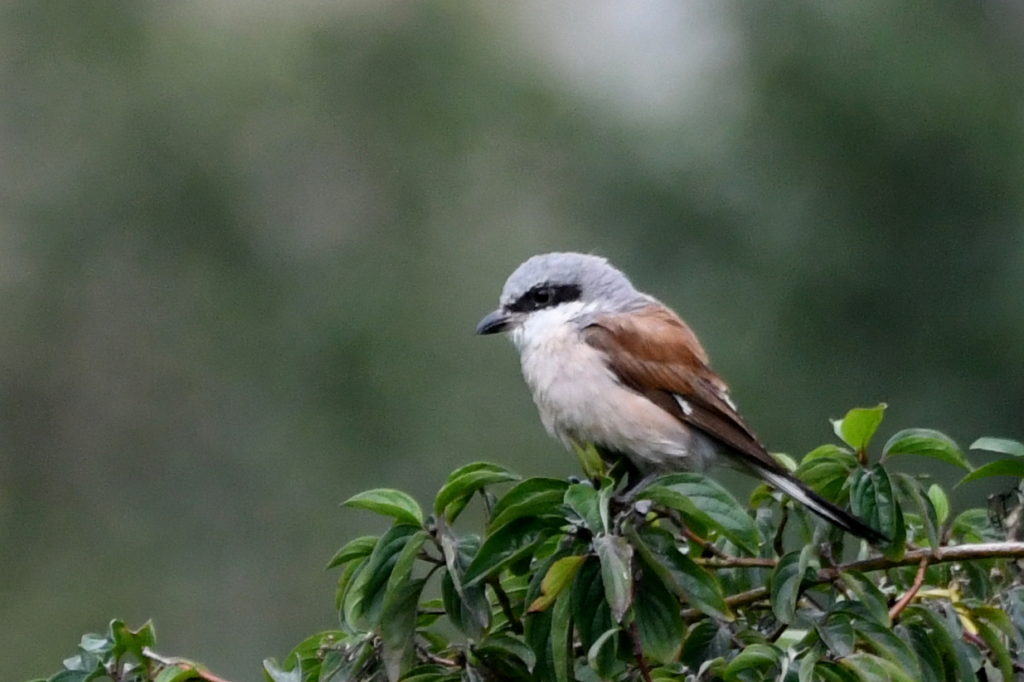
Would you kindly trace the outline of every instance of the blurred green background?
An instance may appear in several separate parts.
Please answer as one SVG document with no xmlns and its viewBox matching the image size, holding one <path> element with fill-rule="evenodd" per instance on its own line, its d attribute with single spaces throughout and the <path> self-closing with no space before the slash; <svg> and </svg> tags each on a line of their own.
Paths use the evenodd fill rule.
<svg viewBox="0 0 1024 682">
<path fill-rule="evenodd" d="M 102 629 L 111 617 L 157 621 L 161 651 L 195 657 L 230 679 L 256 680 L 263 656 L 281 656 L 304 635 L 333 625 L 331 576 L 321 568 L 344 539 L 381 529 L 384 522 L 336 503 L 369 486 L 403 487 L 426 503 L 452 468 L 476 459 L 492 459 L 526 474 L 572 475 L 577 463 L 543 434 L 508 343 L 471 335 L 510 271 L 528 255 L 557 248 L 605 254 L 692 323 L 753 424 L 773 449 L 799 454 L 832 437 L 827 420 L 858 404 L 891 403 L 883 435 L 908 425 L 942 428 L 964 445 L 980 435 L 1024 435 L 1024 103 L 1021 12 L 1006 2 L 611 2 L 304 2 L 7 2 L 0 9 L 0 620 L 0 659 L 10 680 L 52 673 L 85 631 Z M 981 482 L 959 491 L 958 503 L 977 503 L 988 491 Z"/>
</svg>

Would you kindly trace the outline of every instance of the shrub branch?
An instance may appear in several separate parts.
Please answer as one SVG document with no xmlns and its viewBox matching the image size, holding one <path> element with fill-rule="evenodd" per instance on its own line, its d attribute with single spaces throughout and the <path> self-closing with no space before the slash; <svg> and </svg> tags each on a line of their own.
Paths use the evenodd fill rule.
<svg viewBox="0 0 1024 682">
<path fill-rule="evenodd" d="M 930 557 L 926 556 L 921 558 L 912 586 L 907 591 L 890 610 L 889 615 L 890 621 L 895 622 L 900 614 L 913 599 L 920 589 L 924 582 Z"/>
<path fill-rule="evenodd" d="M 935 549 L 920 549 L 908 552 L 898 559 L 891 559 L 881 556 L 850 562 L 839 566 L 820 570 L 815 581 L 817 584 L 834 581 L 842 571 L 867 572 L 923 563 L 935 564 L 970 560 L 996 558 L 1024 558 L 1024 542 L 992 542 L 942 547 Z M 774 566 L 776 561 L 747 557 L 733 557 L 729 559 L 704 559 L 704 565 L 716 568 L 743 566 Z M 725 602 L 731 608 L 750 604 L 769 598 L 769 588 L 759 587 L 726 597 Z M 691 620 L 702 617 L 702 613 L 694 608 L 683 612 L 684 618 Z"/>
</svg>

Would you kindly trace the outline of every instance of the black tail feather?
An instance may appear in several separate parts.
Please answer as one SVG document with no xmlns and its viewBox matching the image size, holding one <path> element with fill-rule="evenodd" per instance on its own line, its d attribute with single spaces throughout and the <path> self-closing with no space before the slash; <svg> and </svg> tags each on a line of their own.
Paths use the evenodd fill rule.
<svg viewBox="0 0 1024 682">
<path fill-rule="evenodd" d="M 836 526 L 849 533 L 866 540 L 873 545 L 887 544 L 890 538 L 851 513 L 824 499 L 805 484 L 783 470 L 771 471 L 757 467 L 756 474 L 777 489 L 801 503 L 813 512 Z"/>
</svg>

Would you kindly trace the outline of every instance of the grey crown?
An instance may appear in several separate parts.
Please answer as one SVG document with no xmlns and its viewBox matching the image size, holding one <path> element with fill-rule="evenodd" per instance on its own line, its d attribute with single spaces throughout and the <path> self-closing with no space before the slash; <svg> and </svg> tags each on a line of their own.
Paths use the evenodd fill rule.
<svg viewBox="0 0 1024 682">
<path fill-rule="evenodd" d="M 525 261 L 508 277 L 501 293 L 500 304 L 504 307 L 515 302 L 532 288 L 538 285 L 577 285 L 580 289 L 580 300 L 585 303 L 599 302 L 601 309 L 608 311 L 624 311 L 651 304 L 655 299 L 636 290 L 627 277 L 602 257 L 572 252 L 555 252 L 533 256 Z"/>
</svg>

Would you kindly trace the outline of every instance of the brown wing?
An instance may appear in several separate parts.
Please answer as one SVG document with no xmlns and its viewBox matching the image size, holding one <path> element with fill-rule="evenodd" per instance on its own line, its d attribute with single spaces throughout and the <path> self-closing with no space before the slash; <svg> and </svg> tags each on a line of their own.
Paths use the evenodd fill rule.
<svg viewBox="0 0 1024 682">
<path fill-rule="evenodd" d="M 622 383 L 640 393 L 685 423 L 701 431 L 730 450 L 753 460 L 770 471 L 780 471 L 781 467 L 769 454 L 729 401 L 726 383 L 709 368 L 707 355 L 693 332 L 678 316 L 663 306 L 652 306 L 627 314 L 602 316 L 582 331 L 587 343 L 607 354 L 610 367 Z M 682 407 L 679 400 L 685 401 L 687 408 Z"/>
<path fill-rule="evenodd" d="M 737 462 L 838 527 L 876 544 L 887 542 L 887 537 L 848 512 L 821 497 L 790 474 L 773 459 L 729 401 L 726 384 L 709 367 L 707 357 L 695 335 L 681 319 L 663 306 L 651 306 L 628 314 L 602 316 L 583 330 L 586 342 L 607 354 L 609 366 L 623 384 L 632 388 L 686 424 L 699 430 L 723 446 L 723 454 L 731 454 Z"/>
</svg>

